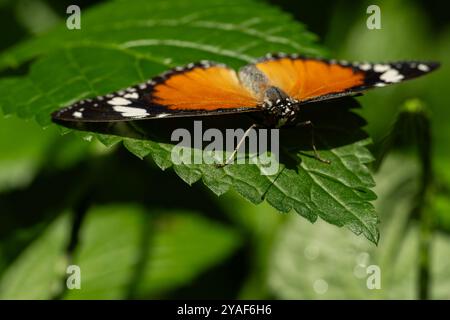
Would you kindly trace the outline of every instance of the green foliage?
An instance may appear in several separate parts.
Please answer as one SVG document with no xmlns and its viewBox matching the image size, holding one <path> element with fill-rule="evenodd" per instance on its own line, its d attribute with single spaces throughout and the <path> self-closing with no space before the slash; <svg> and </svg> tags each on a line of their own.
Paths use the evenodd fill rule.
<svg viewBox="0 0 450 320">
<path fill-rule="evenodd" d="M 3 150 L 0 154 L 0 191 L 26 186 L 33 178 L 40 168 L 45 157 L 47 149 L 54 140 L 54 136 L 49 132 L 44 132 L 37 126 L 33 123 L 26 123 L 22 120 L 14 119 L 5 119 L 0 115 L 0 150 Z"/>
<path fill-rule="evenodd" d="M 239 235 L 229 228 L 210 221 L 193 212 L 169 211 L 154 212 L 149 216 L 141 209 L 130 206 L 112 205 L 95 209 L 89 216 L 80 238 L 81 244 L 74 256 L 74 262 L 85 271 L 83 283 L 83 291 L 71 290 L 64 297 L 68 299 L 85 298 L 106 298 L 113 299 L 137 296 L 143 297 L 156 296 L 170 289 L 187 284 L 200 273 L 228 257 L 240 243 Z M 117 236 L 111 239 L 111 231 L 117 232 Z"/>
<path fill-rule="evenodd" d="M 1 33 L 0 50 L 15 45 L 0 53 L 0 110 L 8 116 L 0 120 L 0 299 L 167 298 L 322 298 L 405 299 L 418 298 L 428 280 L 429 298 L 448 299 L 450 231 L 449 108 L 450 26 L 445 12 L 424 0 L 394 0 L 381 2 L 382 30 L 370 30 L 365 27 L 368 0 L 352 4 L 352 11 L 346 1 L 319 2 L 269 1 L 212 0 L 90 1 L 96 5 L 82 7 L 82 30 L 69 31 L 61 25 L 46 33 L 34 35 L 56 21 L 63 21 L 68 0 L 44 1 L 0 1 L 0 27 L 8 32 Z M 299 52 L 319 56 L 327 55 L 311 35 L 291 15 L 322 36 L 334 59 L 380 61 L 418 59 L 441 61 L 441 69 L 426 77 L 392 87 L 375 90 L 358 99 L 365 108 L 355 109 L 352 101 L 329 105 L 315 105 L 316 110 L 305 110 L 304 119 L 314 119 L 320 156 L 333 161 L 330 167 L 312 159 L 309 130 L 282 130 L 281 174 L 277 177 L 261 177 L 256 165 L 237 165 L 221 170 L 206 166 L 173 166 L 170 156 L 169 121 L 141 122 L 120 128 L 95 126 L 84 132 L 50 124 L 49 112 L 79 99 L 102 94 L 139 82 L 173 66 L 205 58 L 224 62 L 236 68 L 269 51 Z M 323 222 L 312 225 L 294 215 L 276 213 L 295 208 L 313 222 L 317 214 L 328 221 L 376 237 L 375 216 L 369 202 L 374 196 L 372 178 L 365 165 L 372 158 L 363 145 L 370 141 L 361 129 L 365 124 L 355 111 L 368 121 L 367 130 L 376 142 L 371 147 L 381 163 L 381 170 L 375 175 L 377 199 L 374 203 L 380 218 L 381 239 L 377 247 L 360 237 Z M 422 144 L 433 172 L 431 184 L 420 183 L 425 176 L 417 146 L 432 125 L 432 143 Z M 81 265 L 81 290 L 66 289 L 66 267 L 71 264 Z M 381 290 L 368 290 L 365 266 L 375 264 L 381 268 Z M 419 103 L 427 119 L 413 107 Z M 329 289 L 323 292 L 324 284 L 315 281 L 326 280 Z M 351 210 L 344 210 L 338 203 L 346 203 Z M 34 122 L 22 120 L 35 118 L 45 130 Z M 231 118 L 231 127 L 236 127 L 237 118 Z M 421 217 L 433 217 L 432 225 Z M 331 191 L 319 191 L 321 186 Z"/>
<path fill-rule="evenodd" d="M 271 6 L 251 1 L 234 1 L 214 0 L 207 3 L 203 1 L 150 1 L 116 1 L 98 6 L 83 14 L 82 31 L 71 31 L 61 27 L 43 36 L 29 40 L 7 51 L 0 56 L 0 67 L 18 66 L 34 58 L 38 58 L 31 66 L 27 76 L 7 78 L 0 81 L 0 106 L 6 114 L 14 113 L 23 118 L 34 118 L 43 126 L 50 125 L 50 112 L 83 98 L 104 94 L 143 81 L 173 66 L 204 59 L 221 61 L 233 67 L 239 67 L 257 57 L 273 51 L 296 52 L 312 55 L 323 55 L 325 51 L 315 44 L 313 36 L 286 14 Z M 374 184 L 366 164 L 373 159 L 365 147 L 369 141 L 359 128 L 365 124 L 350 111 L 351 103 L 347 101 L 345 105 L 319 107 L 310 115 L 318 129 L 317 134 L 321 157 L 331 160 L 331 165 L 324 164 L 314 159 L 308 130 L 293 130 L 290 135 L 298 142 L 289 144 L 284 141 L 282 147 L 285 157 L 281 161 L 278 175 L 261 176 L 259 164 L 232 165 L 219 169 L 212 165 L 173 165 L 174 171 L 185 181 L 190 184 L 200 180 L 218 196 L 232 188 L 253 203 L 259 203 L 265 199 L 279 211 L 287 212 L 293 209 L 313 223 L 318 217 L 338 226 L 345 226 L 357 234 L 362 234 L 376 244 L 378 240 L 377 218 L 370 201 L 376 198 L 370 189 Z M 89 128 L 93 135 L 106 145 L 112 145 L 122 140 L 128 150 L 140 157 L 151 156 L 158 166 L 164 169 L 172 166 L 170 155 L 173 144 L 159 141 L 146 134 L 141 137 L 131 130 L 126 132 L 102 131 L 97 128 Z"/>
<path fill-rule="evenodd" d="M 161 295 L 167 290 L 187 283 L 206 269 L 226 258 L 240 243 L 239 235 L 231 229 L 210 221 L 192 212 L 170 211 L 149 212 L 136 205 L 116 205 L 94 207 L 90 211 L 79 239 L 80 243 L 70 260 L 65 250 L 69 240 L 70 230 L 68 215 L 63 215 L 50 226 L 6 271 L 0 283 L 0 297 L 10 299 L 47 299 L 61 296 L 67 299 L 89 298 L 106 299 L 117 299 L 135 297 L 148 297 Z M 66 268 L 70 263 L 81 267 L 81 278 L 82 290 L 65 290 Z"/>
<path fill-rule="evenodd" d="M 374 248 L 351 234 L 347 234 L 321 222 L 314 229 L 293 219 L 287 221 L 275 242 L 268 279 L 270 288 L 279 299 L 339 299 L 343 297 L 350 299 L 416 299 L 418 269 L 416 265 L 418 260 L 418 225 L 414 223 L 408 228 L 418 187 L 417 179 L 419 171 L 417 163 L 410 158 L 395 154 L 388 157 L 376 178 L 377 185 L 376 190 L 381 198 L 375 204 L 383 222 L 381 226 L 382 238 L 378 247 Z M 433 247 L 432 272 L 434 276 L 430 299 L 447 299 L 449 283 L 449 262 L 445 257 L 450 249 L 450 243 L 448 235 L 441 233 L 435 233 Z M 371 265 L 379 266 L 381 271 L 381 290 L 369 290 L 366 283 L 368 276 L 366 268 Z M 327 291 L 320 287 L 320 281 L 324 281 L 328 284 Z"/>
<path fill-rule="evenodd" d="M 242 61 L 249 62 L 255 57 L 272 51 L 299 52 L 306 54 L 322 54 L 323 50 L 312 41 L 316 38 L 287 14 L 272 6 L 257 1 L 215 0 L 207 3 L 196 0 L 188 3 L 180 0 L 164 1 L 160 0 L 154 1 L 137 0 L 132 2 L 126 1 L 115 1 L 98 6 L 83 13 L 82 31 L 71 31 L 61 27 L 43 36 L 35 38 L 16 46 L 2 54 L 0 61 L 0 67 L 17 66 L 33 58 L 57 49 L 83 46 L 95 49 L 108 48 L 114 51 L 127 53 L 137 61 L 138 68 L 140 62 L 152 62 L 164 70 L 168 66 L 189 63 L 201 56 L 205 59 L 221 60 L 235 67 L 241 65 Z M 144 74 L 145 78 L 150 74 Z"/>
<path fill-rule="evenodd" d="M 3 299 L 50 299 L 56 295 L 61 289 L 63 284 L 61 280 L 65 272 L 66 259 L 63 253 L 68 241 L 67 233 L 70 228 L 70 222 L 67 215 L 62 215 L 59 219 L 55 221 L 47 231 L 21 254 L 20 258 L 15 261 L 3 274 L 0 283 L 0 297 Z"/>
</svg>

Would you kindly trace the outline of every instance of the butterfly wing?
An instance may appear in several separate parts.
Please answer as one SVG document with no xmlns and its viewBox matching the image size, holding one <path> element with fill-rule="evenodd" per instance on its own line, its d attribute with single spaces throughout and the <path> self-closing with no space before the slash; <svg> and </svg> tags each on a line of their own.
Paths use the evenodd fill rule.
<svg viewBox="0 0 450 320">
<path fill-rule="evenodd" d="M 88 122 L 126 121 L 139 119 L 207 115 L 226 113 L 247 112 L 259 110 L 258 102 L 251 92 L 240 84 L 236 72 L 224 65 L 206 61 L 195 64 L 190 64 L 185 67 L 178 67 L 144 83 L 110 94 L 80 101 L 68 107 L 62 109 L 52 114 L 53 120 Z"/>
<path fill-rule="evenodd" d="M 330 99 L 343 96 L 352 95 L 376 87 L 381 87 L 417 77 L 430 72 L 437 68 L 440 64 L 433 62 L 405 62 L 372 64 L 368 63 L 353 63 L 307 58 L 296 55 L 277 54 L 268 56 L 255 64 L 269 79 L 272 85 L 280 88 L 293 98 L 305 103 L 314 101 Z"/>
</svg>

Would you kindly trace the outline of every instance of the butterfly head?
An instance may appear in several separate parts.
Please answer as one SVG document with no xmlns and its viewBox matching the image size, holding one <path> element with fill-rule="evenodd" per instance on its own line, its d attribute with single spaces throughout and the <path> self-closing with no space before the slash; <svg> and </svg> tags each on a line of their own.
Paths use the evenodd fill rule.
<svg viewBox="0 0 450 320">
<path fill-rule="evenodd" d="M 262 107 L 264 111 L 268 116 L 269 121 L 271 126 L 280 127 L 296 122 L 297 115 L 299 110 L 299 102 L 296 100 L 288 96 L 285 92 L 278 88 L 273 86 L 268 88 L 265 92 L 264 97 L 264 102 Z"/>
</svg>

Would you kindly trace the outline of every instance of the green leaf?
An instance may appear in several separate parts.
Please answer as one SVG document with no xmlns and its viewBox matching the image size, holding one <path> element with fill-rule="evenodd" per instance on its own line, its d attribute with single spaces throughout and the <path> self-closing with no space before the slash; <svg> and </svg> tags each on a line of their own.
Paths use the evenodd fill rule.
<svg viewBox="0 0 450 320">
<path fill-rule="evenodd" d="M 373 299 L 381 300 L 402 299 L 413 299 L 417 298 L 415 285 L 417 281 L 417 264 L 418 228 L 416 224 L 404 232 L 404 236 L 396 247 L 395 257 L 388 257 L 382 252 L 390 250 L 381 240 L 377 250 L 373 250 L 349 233 L 345 233 L 321 222 L 313 228 L 291 218 L 281 231 L 280 238 L 275 245 L 272 256 L 273 262 L 271 266 L 269 276 L 269 285 L 273 294 L 280 299 Z M 448 299 L 449 273 L 449 264 L 445 258 L 450 248 L 450 240 L 447 234 L 437 232 L 433 237 L 432 247 L 433 253 L 432 268 L 431 272 L 433 281 L 431 299 Z M 381 273 L 381 290 L 367 288 L 367 280 L 369 276 L 366 268 L 371 265 L 376 265 L 380 267 Z M 386 230 L 382 229 L 383 235 Z"/>
<path fill-rule="evenodd" d="M 70 231 L 70 222 L 67 215 L 63 215 L 52 223 L 44 234 L 43 234 L 21 253 L 18 259 L 14 261 L 4 273 L 0 281 L 0 299 L 50 299 L 61 290 L 62 284 L 61 280 L 65 272 L 67 261 L 64 252 L 68 242 L 68 235 Z"/>
<path fill-rule="evenodd" d="M 111 205 L 95 208 L 89 213 L 80 237 L 80 245 L 74 255 L 74 264 L 80 265 L 82 276 L 82 290 L 68 290 L 65 299 L 118 299 L 127 297 L 131 294 L 135 297 L 144 297 L 158 294 L 190 282 L 199 274 L 226 258 L 239 245 L 239 236 L 232 230 L 190 212 L 173 212 L 163 211 L 155 216 L 156 211 L 149 215 L 137 206 Z"/>
<path fill-rule="evenodd" d="M 110 48 L 117 51 L 127 52 L 136 58 L 138 67 L 141 61 L 152 61 L 161 67 L 171 64 L 189 63 L 201 57 L 226 62 L 233 66 L 238 66 L 243 62 L 249 62 L 256 56 L 272 51 L 299 52 L 306 54 L 323 54 L 324 50 L 314 43 L 315 36 L 305 30 L 303 26 L 292 19 L 289 15 L 274 7 L 252 0 L 215 0 L 207 2 L 196 0 L 188 2 L 181 0 L 162 1 L 133 0 L 135 1 L 115 1 L 87 10 L 82 10 L 82 29 L 78 31 L 61 27 L 45 35 L 20 44 L 5 52 L 0 57 L 0 68 L 13 67 L 38 56 L 60 48 L 84 45 L 95 48 Z"/>
<path fill-rule="evenodd" d="M 78 162 L 89 154 L 97 154 L 105 150 L 105 147 L 99 143 L 95 144 L 89 144 L 75 137 L 67 135 L 62 137 L 56 127 L 42 129 L 35 122 L 25 121 L 16 117 L 4 117 L 0 113 L 0 192 L 24 187 L 28 186 L 39 173 L 47 169 L 53 170 L 67 168 Z"/>
<path fill-rule="evenodd" d="M 141 82 L 173 66 L 203 59 L 220 61 L 237 68 L 271 51 L 299 52 L 303 54 L 322 55 L 326 52 L 315 44 L 314 37 L 288 15 L 275 8 L 259 2 L 230 0 L 196 1 L 169 1 L 156 1 L 112 2 L 84 12 L 81 32 L 59 28 L 46 35 L 21 44 L 0 56 L 0 66 L 13 66 L 40 56 L 31 66 L 28 76 L 0 80 L 0 107 L 7 113 L 15 113 L 24 118 L 34 118 L 43 126 L 50 125 L 50 112 L 83 98 L 103 94 Z M 173 165 L 171 158 L 172 143 L 166 139 L 156 139 L 154 133 L 132 124 L 87 128 L 97 134 L 88 133 L 110 146 L 121 139 L 128 150 L 140 157 L 150 156 L 162 170 L 172 166 L 174 170 L 189 185 L 200 180 L 218 196 L 232 188 L 253 203 L 259 203 L 265 199 L 279 211 L 287 212 L 293 209 L 312 222 L 319 217 L 338 226 L 345 226 L 357 234 L 363 233 L 372 242 L 378 242 L 377 218 L 370 201 L 376 198 L 370 189 L 374 184 L 366 165 L 373 159 L 365 147 L 369 141 L 361 130 L 364 123 L 351 112 L 354 102 L 346 101 L 336 105 L 328 104 L 305 111 L 305 119 L 314 120 L 320 156 L 333 162 L 329 166 L 316 160 L 311 149 L 310 129 L 287 130 L 282 140 L 282 155 L 279 172 L 275 175 L 260 175 L 264 168 L 256 164 L 230 165 L 220 170 L 213 165 Z M 159 125 L 153 120 L 151 127 Z M 157 122 L 163 126 L 166 122 Z"/>
<path fill-rule="evenodd" d="M 450 201 L 448 192 L 441 192 L 443 193 L 438 193 L 430 195 L 430 202 L 432 205 L 430 209 L 433 213 L 436 225 L 441 229 L 446 232 L 450 232 Z"/>
<path fill-rule="evenodd" d="M 118 299 L 130 297 L 143 297 L 160 295 L 169 290 L 187 284 L 204 271 L 226 259 L 240 244 L 240 236 L 232 229 L 206 219 L 192 212 L 153 211 L 149 212 L 136 205 L 110 205 L 92 208 L 88 211 L 79 239 L 79 244 L 73 255 L 73 260 L 68 260 L 65 252 L 70 234 L 70 222 L 67 215 L 60 217 L 13 262 L 0 279 L 0 299 L 48 299 L 59 295 L 64 289 L 67 264 L 79 265 L 81 272 L 81 289 L 66 290 L 63 299 Z"/>
<path fill-rule="evenodd" d="M 314 227 L 291 219 L 286 222 L 275 241 L 270 258 L 271 265 L 268 280 L 271 291 L 277 297 L 283 299 L 412 299 L 416 298 L 418 247 L 419 230 L 417 225 L 411 221 L 409 215 L 414 205 L 414 199 L 418 186 L 416 182 L 419 171 L 418 165 L 408 157 L 396 155 L 388 156 L 377 177 L 377 189 L 380 198 L 376 201 L 377 210 L 383 213 L 382 238 L 378 247 L 371 246 L 352 235 L 322 223 Z M 449 264 L 446 253 L 450 250 L 450 237 L 437 231 L 433 236 L 432 247 L 431 277 L 433 281 L 431 299 L 447 299 L 449 283 Z M 381 289 L 370 289 L 366 286 L 369 275 L 366 268 L 371 265 L 379 266 L 381 273 Z"/>
<path fill-rule="evenodd" d="M 27 122 L 14 118 L 5 119 L 0 113 L 0 150 L 2 150 L 0 154 L 0 191 L 7 190 L 20 187 L 24 187 L 30 183 L 37 173 L 44 161 L 47 150 L 57 137 L 56 130 L 43 130 L 34 123 Z"/>
</svg>

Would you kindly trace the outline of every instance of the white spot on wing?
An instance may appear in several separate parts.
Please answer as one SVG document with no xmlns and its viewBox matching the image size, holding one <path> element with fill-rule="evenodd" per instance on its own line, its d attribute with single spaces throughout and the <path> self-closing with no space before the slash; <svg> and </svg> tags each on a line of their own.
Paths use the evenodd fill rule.
<svg viewBox="0 0 450 320">
<path fill-rule="evenodd" d="M 366 63 L 359 65 L 359 69 L 364 70 L 362 71 L 366 71 L 370 69 L 371 69 L 371 65 L 369 63 Z"/>
<path fill-rule="evenodd" d="M 430 70 L 430 69 L 427 65 L 423 64 L 419 64 L 417 67 L 418 69 L 424 72 L 426 72 Z"/>
<path fill-rule="evenodd" d="M 389 70 L 383 73 L 379 78 L 385 82 L 392 83 L 400 82 L 404 77 L 403 75 L 398 72 L 398 70 L 394 69 L 389 69 Z"/>
<path fill-rule="evenodd" d="M 73 117 L 78 118 L 82 118 L 83 116 L 81 112 L 77 111 L 76 111 L 72 113 Z"/>
<path fill-rule="evenodd" d="M 136 99 L 140 98 L 139 97 L 138 93 L 127 93 L 129 94 L 125 94 L 124 97 L 125 98 Z"/>
<path fill-rule="evenodd" d="M 124 98 L 118 97 L 116 97 L 106 102 L 109 103 L 107 104 L 118 106 L 128 105 L 132 102 Z"/>
<path fill-rule="evenodd" d="M 389 70 L 392 68 L 389 65 L 385 64 L 375 64 L 373 68 L 374 71 L 377 72 L 384 72 Z"/>
<path fill-rule="evenodd" d="M 122 116 L 127 117 L 139 118 L 147 116 L 148 114 L 146 110 L 147 109 L 131 107 L 121 106 L 114 106 L 113 108 L 115 112 L 120 112 Z"/>
<path fill-rule="evenodd" d="M 168 116 L 170 114 L 164 113 L 160 113 L 162 114 L 159 114 L 155 117 L 159 118 L 163 118 Z"/>
</svg>

